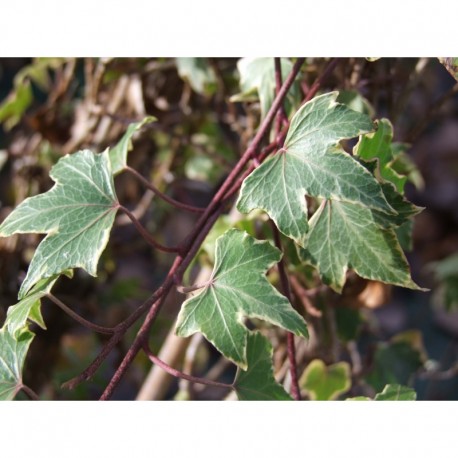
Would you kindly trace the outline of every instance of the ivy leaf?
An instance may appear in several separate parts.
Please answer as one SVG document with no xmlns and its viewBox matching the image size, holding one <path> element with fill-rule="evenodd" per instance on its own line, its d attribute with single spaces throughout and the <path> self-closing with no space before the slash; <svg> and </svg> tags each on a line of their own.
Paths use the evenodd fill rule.
<svg viewBox="0 0 458 458">
<path fill-rule="evenodd" d="M 152 116 L 146 116 L 142 121 L 135 123 L 131 123 L 128 127 L 125 133 L 119 142 L 114 147 L 109 150 L 109 156 L 113 175 L 117 175 L 126 167 L 127 163 L 127 153 L 133 149 L 132 140 L 132 136 L 146 124 L 156 121 L 156 118 Z"/>
<path fill-rule="evenodd" d="M 274 58 L 243 58 L 238 61 L 237 65 L 240 75 L 240 87 L 242 92 L 231 97 L 231 101 L 234 102 L 260 100 L 261 112 L 261 118 L 265 117 L 274 99 L 276 86 L 275 79 L 275 67 Z M 300 101 L 300 93 L 298 83 L 294 82 L 288 93 L 286 100 L 286 111 L 289 113 Z M 285 81 L 294 66 L 289 59 L 281 58 L 281 66 L 282 80 Z"/>
<path fill-rule="evenodd" d="M 257 332 L 248 334 L 247 343 L 247 359 L 248 367 L 246 371 L 238 368 L 235 380 L 233 385 L 239 400 L 290 400 L 292 399 L 282 386 L 277 383 L 273 375 L 272 360 L 273 351 L 270 342 L 261 334 Z"/>
<path fill-rule="evenodd" d="M 11 130 L 20 120 L 24 113 L 32 103 L 33 99 L 32 87 L 29 81 L 25 80 L 24 82 L 13 90 L 3 102 L 0 106 L 0 123 L 4 123 L 5 130 Z"/>
<path fill-rule="evenodd" d="M 374 400 L 377 401 L 415 401 L 417 396 L 416 392 L 411 388 L 397 384 L 390 384 L 385 386 L 382 392 L 376 394 Z M 348 398 L 345 400 L 349 401 L 372 401 L 372 399 L 368 397 L 362 396 L 356 396 L 358 397 Z"/>
<path fill-rule="evenodd" d="M 415 391 L 411 388 L 397 384 L 386 385 L 381 393 L 376 394 L 375 399 L 377 401 L 415 401 L 417 396 Z"/>
<path fill-rule="evenodd" d="M 377 121 L 377 131 L 373 133 L 369 133 L 361 137 L 354 149 L 354 154 L 367 161 L 372 160 L 377 160 L 379 167 L 379 171 L 381 178 L 394 184 L 399 192 L 403 192 L 404 187 L 407 177 L 401 175 L 392 168 L 394 157 L 392 149 L 393 129 L 391 122 L 384 118 Z"/>
<path fill-rule="evenodd" d="M 13 399 L 22 387 L 22 371 L 26 355 L 31 342 L 34 338 L 34 334 L 27 330 L 23 330 L 16 338 L 11 334 L 5 326 L 0 331 L 0 346 L 1 350 L 0 357 L 0 400 L 9 400 Z"/>
<path fill-rule="evenodd" d="M 6 326 L 10 334 L 15 337 L 23 330 L 28 320 L 34 322 L 43 329 L 47 329 L 46 328 L 41 312 L 41 299 L 49 293 L 54 285 L 59 276 L 60 275 L 54 275 L 54 276 L 40 280 L 23 299 L 16 304 L 9 307 L 7 313 L 7 317 L 4 326 Z"/>
<path fill-rule="evenodd" d="M 216 240 L 215 264 L 210 281 L 200 293 L 184 302 L 178 318 L 176 332 L 178 336 L 186 337 L 200 331 L 223 355 L 238 365 L 243 369 L 247 369 L 247 346 L 248 330 L 243 323 L 244 317 L 261 319 L 308 338 L 307 328 L 303 319 L 292 307 L 286 298 L 279 293 L 268 281 L 263 274 L 281 259 L 281 252 L 266 241 L 258 241 L 246 233 L 231 229 Z"/>
<path fill-rule="evenodd" d="M 200 94 L 210 93 L 214 92 L 216 81 L 216 77 L 214 71 L 208 64 L 205 58 L 194 58 L 184 57 L 175 59 L 179 76 L 183 79 L 189 82 L 190 85 L 194 91 Z"/>
<path fill-rule="evenodd" d="M 301 246 L 305 245 L 308 228 L 306 203 L 304 195 L 329 199 L 336 198 L 355 203 L 387 213 L 395 213 L 386 200 L 379 183 L 367 169 L 352 157 L 336 147 L 339 140 L 356 136 L 374 129 L 371 120 L 366 116 L 334 101 L 339 93 L 334 92 L 317 97 L 304 105 L 293 117 L 283 148 L 251 173 L 244 181 L 236 207 L 243 213 L 247 213 L 256 208 L 265 210 L 276 224 L 280 231 Z"/>
<path fill-rule="evenodd" d="M 337 399 L 339 395 L 349 390 L 351 386 L 351 375 L 349 363 L 341 362 L 328 366 L 321 360 L 315 359 L 309 363 L 302 375 L 299 382 L 300 386 L 306 390 L 312 400 L 333 400 Z"/>
<path fill-rule="evenodd" d="M 375 351 L 373 367 L 366 378 L 367 382 L 373 386 L 376 390 L 380 390 L 388 383 L 405 385 L 409 383 L 410 378 L 417 370 L 423 366 L 422 356 L 421 352 L 408 343 L 401 341 L 389 343 L 380 343 Z"/>
<path fill-rule="evenodd" d="M 345 281 L 348 268 L 354 269 L 361 277 L 414 289 L 421 289 L 411 280 L 409 266 L 400 246 L 393 228 L 380 226 L 378 219 L 379 215 L 376 215 L 368 208 L 350 203 L 330 199 L 324 200 L 310 220 L 310 229 L 305 249 L 300 250 L 300 257 L 314 266 L 319 270 L 322 280 L 337 292 L 341 292 Z"/>
<path fill-rule="evenodd" d="M 64 156 L 52 169 L 50 175 L 56 183 L 52 189 L 43 194 L 26 199 L 12 212 L 0 226 L 0 236 L 9 236 L 16 233 L 44 233 L 48 234 L 37 248 L 19 293 L 19 299 L 23 299 L 32 286 L 41 279 L 50 277 L 72 268 L 81 267 L 95 277 L 98 260 L 107 243 L 110 231 L 119 205 L 116 197 L 108 153 L 95 154 L 87 149 L 71 155 Z"/>
</svg>

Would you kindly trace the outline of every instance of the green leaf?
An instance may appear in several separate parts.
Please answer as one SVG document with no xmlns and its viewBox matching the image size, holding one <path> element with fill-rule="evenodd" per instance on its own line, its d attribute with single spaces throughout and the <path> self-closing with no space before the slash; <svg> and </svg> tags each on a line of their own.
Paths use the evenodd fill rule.
<svg viewBox="0 0 458 458">
<path fill-rule="evenodd" d="M 90 275 L 95 276 L 98 260 L 108 241 L 110 231 L 119 205 L 116 197 L 108 153 L 95 154 L 87 149 L 71 155 L 64 156 L 52 169 L 50 175 L 56 183 L 52 189 L 43 194 L 26 199 L 12 212 L 0 226 L 0 236 L 4 237 L 17 233 L 44 233 L 48 234 L 37 248 L 19 293 L 19 299 L 23 299 L 31 287 L 41 279 L 51 277 L 68 269 L 80 267 L 86 270 Z"/>
<path fill-rule="evenodd" d="M 321 360 L 315 359 L 309 363 L 302 375 L 299 382 L 300 386 L 307 391 L 311 400 L 333 400 L 337 399 L 339 395 L 349 390 L 351 386 L 351 375 L 349 363 L 341 362 L 328 366 Z"/>
<path fill-rule="evenodd" d="M 243 213 L 247 213 L 256 208 L 262 209 L 268 213 L 282 233 L 296 241 L 301 246 L 305 246 L 308 229 L 306 201 L 304 195 L 323 198 L 337 198 L 349 202 L 356 203 L 388 213 L 395 213 L 387 202 L 378 182 L 364 166 L 336 146 L 339 140 L 356 136 L 372 129 L 373 125 L 368 117 L 335 102 L 337 91 L 320 96 L 305 104 L 294 116 L 283 148 L 275 155 L 267 160 L 244 180 L 236 207 Z"/>
<path fill-rule="evenodd" d="M 24 113 L 33 101 L 33 96 L 30 82 L 26 80 L 19 86 L 14 89 L 13 90 L 0 106 L 0 123 L 4 123 L 5 130 L 10 130 L 19 122 Z"/>
<path fill-rule="evenodd" d="M 336 101 L 343 104 L 347 105 L 351 109 L 358 112 L 363 113 L 371 117 L 375 116 L 375 111 L 367 99 L 361 95 L 358 91 L 352 90 L 344 90 L 340 91 L 338 97 Z"/>
<path fill-rule="evenodd" d="M 6 321 L 4 325 L 8 328 L 8 332 L 15 337 L 23 330 L 28 320 L 33 321 L 43 329 L 46 329 L 46 327 L 41 314 L 41 299 L 49 293 L 54 285 L 59 276 L 60 275 L 54 275 L 54 276 L 40 280 L 23 299 L 16 304 L 8 308 Z"/>
<path fill-rule="evenodd" d="M 261 117 L 264 118 L 271 106 L 275 95 L 275 69 L 274 58 L 244 58 L 239 60 L 237 65 L 240 75 L 240 87 L 242 92 L 231 97 L 231 101 L 235 102 L 240 101 L 251 101 L 259 99 L 261 107 Z M 289 114 L 300 101 L 301 97 L 298 83 L 295 81 L 289 91 L 286 100 L 286 110 Z M 282 81 L 285 81 L 294 66 L 289 59 L 281 58 Z"/>
<path fill-rule="evenodd" d="M 421 353 L 406 342 L 393 342 L 389 343 L 382 343 L 378 345 L 375 353 L 373 366 L 366 378 L 367 382 L 373 386 L 376 390 L 380 390 L 387 384 L 400 384 L 404 385 L 408 384 L 411 376 L 423 365 Z"/>
<path fill-rule="evenodd" d="M 273 351 L 270 342 L 263 336 L 259 332 L 248 333 L 247 344 L 247 359 L 248 367 L 246 371 L 238 368 L 234 383 L 233 385 L 239 400 L 291 400 L 291 398 L 281 385 L 277 383 L 273 375 L 272 360 Z"/>
<path fill-rule="evenodd" d="M 248 331 L 243 322 L 245 317 L 262 319 L 299 335 L 308 336 L 306 324 L 303 319 L 292 307 L 286 298 L 279 293 L 268 281 L 263 273 L 281 259 L 281 253 L 267 241 L 258 241 L 246 233 L 231 229 L 216 240 L 215 266 L 209 283 L 195 296 L 185 301 L 178 317 L 176 334 L 185 337 L 200 331 L 222 354 L 245 370 L 247 366 L 247 345 Z"/>
<path fill-rule="evenodd" d="M 200 94 L 210 93 L 214 92 L 216 81 L 216 77 L 214 71 L 208 64 L 207 60 L 204 58 L 193 58 L 186 57 L 182 58 L 175 58 L 179 76 L 188 82 L 194 91 Z"/>
<path fill-rule="evenodd" d="M 126 132 L 118 143 L 114 147 L 109 150 L 109 156 L 113 175 L 119 174 L 127 165 L 127 156 L 128 152 L 132 150 L 133 146 L 132 141 L 132 136 L 146 124 L 156 121 L 156 118 L 152 116 L 146 116 L 142 121 L 130 124 L 127 129 Z"/>
<path fill-rule="evenodd" d="M 417 396 L 415 391 L 411 388 L 397 384 L 390 384 L 385 386 L 382 392 L 376 394 L 374 400 L 377 401 L 415 401 Z M 372 401 L 372 399 L 368 397 L 362 396 L 356 396 L 358 397 L 348 398 L 345 400 L 349 401 Z"/>
<path fill-rule="evenodd" d="M 325 200 L 310 220 L 310 231 L 305 249 L 300 251 L 301 257 L 319 270 L 322 280 L 337 292 L 341 292 L 345 281 L 348 268 L 354 269 L 361 277 L 414 289 L 420 289 L 411 279 L 408 263 L 392 228 L 380 226 L 376 215 L 368 208 L 350 203 L 333 200 Z"/>
<path fill-rule="evenodd" d="M 415 401 L 417 396 L 415 391 L 411 388 L 397 384 L 390 384 L 386 385 L 381 393 L 376 394 L 375 399 L 377 401 Z"/>
<path fill-rule="evenodd" d="M 0 400 L 9 400 L 13 399 L 22 387 L 22 372 L 25 359 L 30 344 L 34 337 L 32 332 L 25 330 L 16 337 L 9 333 L 8 328 L 4 327 L 0 331 L 0 346 L 1 350 L 0 357 Z"/>
<path fill-rule="evenodd" d="M 373 133 L 369 133 L 361 137 L 354 149 L 354 154 L 365 160 L 377 160 L 379 167 L 379 171 L 381 178 L 394 184 L 399 192 L 403 192 L 404 187 L 407 177 L 401 175 L 394 170 L 392 166 L 394 158 L 392 150 L 393 128 L 391 122 L 387 119 L 383 118 L 377 122 L 377 131 Z"/>
</svg>

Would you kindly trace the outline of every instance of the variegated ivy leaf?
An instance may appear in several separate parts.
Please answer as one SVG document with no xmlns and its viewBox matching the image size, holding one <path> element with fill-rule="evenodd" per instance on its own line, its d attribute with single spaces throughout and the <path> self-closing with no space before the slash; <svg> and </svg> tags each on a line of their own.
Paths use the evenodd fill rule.
<svg viewBox="0 0 458 458">
<path fill-rule="evenodd" d="M 22 372 L 25 359 L 30 344 L 34 337 L 33 333 L 27 330 L 23 330 L 15 337 L 9 331 L 5 325 L 0 331 L 0 400 L 9 400 L 13 399 L 23 386 L 22 381 Z"/>
<path fill-rule="evenodd" d="M 123 171 L 127 164 L 127 156 L 128 152 L 132 150 L 132 138 L 135 133 L 139 130 L 146 124 L 156 121 L 156 117 L 148 116 L 141 121 L 136 123 L 131 123 L 128 127 L 125 133 L 121 139 L 114 147 L 109 150 L 109 156 L 111 164 L 111 168 L 113 175 L 116 175 Z"/>
<path fill-rule="evenodd" d="M 88 150 L 84 150 L 64 157 L 51 169 L 50 175 L 56 183 L 53 188 L 43 194 L 26 199 L 12 212 L 0 226 L 0 236 L 5 237 L 17 233 L 48 233 L 38 247 L 34 255 L 19 293 L 19 298 L 23 299 L 32 286 L 42 279 L 51 277 L 66 270 L 79 267 L 84 269 L 91 275 L 95 276 L 98 260 L 107 243 L 110 231 L 119 205 L 115 192 L 112 173 L 108 153 L 96 154 Z"/>
<path fill-rule="evenodd" d="M 384 118 L 377 121 L 377 131 L 373 133 L 369 133 L 361 137 L 354 149 L 354 154 L 367 161 L 375 159 L 378 163 L 379 174 L 383 179 L 393 183 L 399 192 L 403 192 L 404 187 L 407 177 L 400 174 L 392 167 L 394 160 L 394 155 L 392 150 L 393 128 L 391 122 Z"/>
<path fill-rule="evenodd" d="M 247 340 L 247 359 L 248 367 L 246 371 L 238 368 L 235 380 L 233 386 L 239 400 L 291 400 L 291 398 L 281 385 L 277 383 L 273 375 L 272 358 L 273 351 L 270 342 L 261 334 L 256 332 L 254 333 L 249 333 Z"/>
<path fill-rule="evenodd" d="M 346 273 L 349 268 L 354 269 L 361 277 L 414 289 L 420 289 L 411 279 L 408 263 L 400 246 L 393 228 L 385 221 L 385 227 L 380 225 L 380 215 L 368 208 L 360 205 L 332 199 L 325 199 L 310 220 L 310 228 L 305 249 L 300 249 L 300 254 L 303 259 L 317 268 L 323 281 L 336 291 L 341 292 L 346 279 Z"/>
<path fill-rule="evenodd" d="M 246 233 L 231 229 L 217 239 L 214 269 L 210 281 L 198 294 L 184 302 L 177 321 L 176 333 L 184 338 L 199 331 L 226 357 L 244 369 L 247 369 L 247 340 L 249 333 L 243 321 L 245 317 L 262 319 L 299 335 L 308 336 L 307 328 L 303 319 L 292 307 L 288 300 L 277 291 L 268 281 L 264 275 L 267 270 L 280 260 L 282 253 L 267 241 L 258 241 Z"/>
<path fill-rule="evenodd" d="M 374 125 L 367 116 L 335 102 L 338 92 L 332 92 L 318 97 L 307 103 L 294 115 L 283 148 L 253 171 L 244 181 L 236 207 L 243 213 L 247 213 L 256 208 L 264 209 L 274 221 L 280 231 L 301 246 L 305 245 L 308 231 L 307 210 L 305 195 L 319 198 L 334 199 L 355 203 L 390 214 L 396 213 L 386 200 L 379 183 L 367 169 L 337 146 L 339 140 L 353 137 L 372 130 Z"/>
<path fill-rule="evenodd" d="M 60 275 L 54 275 L 54 276 L 40 280 L 30 291 L 25 297 L 16 304 L 9 307 L 7 313 L 7 317 L 4 326 L 6 326 L 10 334 L 16 337 L 24 328 L 26 326 L 27 320 L 34 322 L 43 329 L 46 329 L 46 327 L 41 314 L 41 299 L 49 293 Z"/>
</svg>

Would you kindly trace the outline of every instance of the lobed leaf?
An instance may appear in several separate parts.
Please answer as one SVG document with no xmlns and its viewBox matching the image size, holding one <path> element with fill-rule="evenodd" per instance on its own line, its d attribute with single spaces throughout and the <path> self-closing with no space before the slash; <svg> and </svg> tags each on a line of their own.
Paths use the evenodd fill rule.
<svg viewBox="0 0 458 458">
<path fill-rule="evenodd" d="M 320 96 L 305 104 L 293 117 L 283 149 L 267 160 L 244 180 L 236 207 L 245 214 L 257 208 L 266 211 L 276 224 L 280 231 L 301 246 L 305 246 L 308 228 L 305 195 L 329 199 L 338 199 L 360 204 L 390 214 L 396 213 L 387 201 L 378 182 L 366 168 L 353 158 L 336 147 L 339 140 L 353 137 L 373 129 L 372 121 L 366 116 L 335 102 L 338 93 L 334 92 Z"/>
<path fill-rule="evenodd" d="M 233 385 L 239 400 L 292 400 L 289 394 L 276 381 L 273 374 L 272 359 L 273 350 L 270 342 L 261 334 L 256 332 L 254 333 L 249 333 L 247 339 L 247 371 L 238 368 Z"/>
<path fill-rule="evenodd" d="M 333 400 L 337 399 L 339 395 L 349 390 L 351 386 L 351 373 L 349 364 L 346 362 L 341 362 L 328 366 L 321 360 L 315 359 L 309 363 L 302 375 L 299 382 L 300 386 L 308 392 L 311 400 Z"/>
<path fill-rule="evenodd" d="M 375 399 L 377 401 L 415 401 L 417 396 L 415 391 L 411 388 L 397 384 L 390 384 L 386 385 L 381 393 L 376 394 Z"/>
<path fill-rule="evenodd" d="M 33 333 L 25 329 L 15 337 L 8 330 L 5 326 L 0 331 L 0 347 L 2 351 L 0 353 L 0 400 L 9 400 L 13 399 L 22 387 L 22 372 L 25 359 L 30 344 L 34 337 Z"/>
<path fill-rule="evenodd" d="M 41 279 L 51 277 L 68 269 L 79 267 L 83 268 L 91 275 L 95 276 L 98 260 L 107 243 L 110 231 L 119 205 L 116 197 L 108 153 L 96 154 L 88 150 L 84 150 L 64 157 L 51 169 L 50 175 L 56 183 L 52 189 L 43 194 L 26 199 L 10 214 L 0 226 L 0 236 L 4 237 L 17 233 L 47 233 L 47 235 L 37 248 L 19 292 L 19 299 L 23 299 L 32 286 Z"/>
<path fill-rule="evenodd" d="M 135 123 L 131 123 L 128 127 L 125 133 L 121 139 L 114 147 L 109 150 L 109 155 L 111 166 L 112 173 L 116 176 L 118 174 L 127 166 L 127 153 L 133 149 L 132 138 L 135 133 L 139 130 L 146 124 L 156 121 L 156 118 L 152 116 L 146 116 L 142 121 Z"/>
<path fill-rule="evenodd" d="M 60 275 L 54 275 L 54 276 L 40 280 L 30 291 L 25 297 L 16 304 L 9 307 L 7 313 L 7 317 L 4 324 L 12 336 L 17 337 L 24 329 L 28 320 L 34 322 L 43 329 L 46 329 L 41 312 L 41 299 L 49 293 Z"/>
<path fill-rule="evenodd" d="M 302 336 L 308 337 L 307 327 L 303 319 L 292 307 L 287 299 L 283 296 L 269 283 L 264 274 L 267 270 L 280 260 L 282 254 L 267 241 L 258 241 L 246 233 L 231 229 L 216 240 L 215 264 L 210 281 L 198 294 L 184 302 L 178 317 L 176 332 L 179 336 L 186 337 L 200 331 L 222 354 L 242 368 L 247 369 L 247 341 L 249 333 L 243 322 L 245 317 L 264 320 Z"/>
<path fill-rule="evenodd" d="M 310 228 L 305 249 L 300 250 L 301 258 L 317 268 L 323 281 L 337 292 L 341 292 L 346 278 L 346 273 L 349 268 L 354 269 L 361 277 L 414 289 L 421 289 L 411 280 L 409 266 L 397 239 L 393 228 L 380 226 L 377 216 L 368 208 L 350 203 L 330 199 L 323 201 L 321 205 L 310 220 Z"/>
</svg>

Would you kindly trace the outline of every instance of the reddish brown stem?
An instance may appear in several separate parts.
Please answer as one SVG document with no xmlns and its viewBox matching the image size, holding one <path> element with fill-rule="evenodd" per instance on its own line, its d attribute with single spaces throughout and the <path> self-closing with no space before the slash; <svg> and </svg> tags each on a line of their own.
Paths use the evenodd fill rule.
<svg viewBox="0 0 458 458">
<path fill-rule="evenodd" d="M 275 74 L 275 81 L 276 85 L 275 94 L 278 95 L 282 85 L 282 81 L 281 58 L 274 58 Z M 283 103 L 277 114 L 275 126 L 275 139 L 279 136 L 282 124 L 287 123 L 287 117 Z"/>
<path fill-rule="evenodd" d="M 291 383 L 291 394 L 296 401 L 301 399 L 297 373 L 296 353 L 295 349 L 294 334 L 288 331 L 287 336 L 287 352 L 290 365 Z M 277 264 L 283 291 L 284 294 L 290 303 L 292 303 L 292 296 L 289 282 L 283 258 Z M 274 222 L 270 220 L 272 228 L 275 244 L 280 251 L 282 251 L 282 246 L 279 232 Z"/>
<path fill-rule="evenodd" d="M 76 321 L 89 329 L 93 330 L 98 333 L 111 335 L 115 332 L 114 328 L 100 326 L 85 319 L 79 315 L 70 308 L 51 293 L 47 293 L 46 296 L 49 299 L 68 315 Z"/>
<path fill-rule="evenodd" d="M 90 366 L 78 376 L 65 384 L 68 388 L 72 388 L 82 381 L 90 378 L 132 324 L 139 319 L 144 312 L 150 309 L 134 341 L 101 397 L 104 401 L 112 396 L 114 390 L 141 347 L 142 343 L 146 337 L 163 303 L 166 296 L 176 281 L 180 279 L 191 262 L 209 231 L 223 210 L 222 202 L 224 202 L 227 193 L 256 151 L 274 119 L 276 113 L 299 71 L 304 59 L 302 58 L 296 61 L 291 72 L 274 101 L 266 117 L 260 127 L 253 141 L 227 178 L 199 219 L 189 237 L 182 243 L 180 253 L 188 253 L 184 256 L 180 254 L 176 256 L 175 260 L 162 286 L 130 316 L 116 327 L 115 333 L 110 339 Z"/>
<path fill-rule="evenodd" d="M 26 385 L 22 384 L 20 388 L 31 400 L 39 400 L 39 396 L 29 387 Z"/>
<path fill-rule="evenodd" d="M 124 169 L 133 175 L 146 187 L 152 191 L 163 200 L 177 208 L 185 210 L 196 213 L 203 213 L 205 210 L 205 208 L 200 208 L 196 207 L 183 203 L 179 202 L 163 193 L 156 187 L 133 168 L 128 166 Z"/>
<path fill-rule="evenodd" d="M 155 248 L 161 251 L 169 253 L 178 253 L 181 249 L 178 247 L 167 247 L 154 240 L 153 238 L 146 230 L 133 214 L 127 208 L 123 206 L 119 206 L 119 209 L 127 215 L 143 238 L 151 245 Z"/>
<path fill-rule="evenodd" d="M 143 346 L 143 350 L 147 355 L 150 360 L 155 364 L 161 367 L 165 371 L 171 375 L 178 378 L 184 379 L 197 384 L 201 384 L 205 385 L 225 388 L 229 389 L 233 389 L 233 385 L 206 379 L 186 374 L 170 366 L 163 361 L 152 353 L 148 347 L 146 343 Z"/>
<path fill-rule="evenodd" d="M 308 102 L 313 98 L 320 88 L 323 83 L 332 73 L 341 60 L 341 59 L 337 58 L 333 58 L 327 66 L 323 73 L 316 79 L 308 92 L 305 97 L 304 102 Z"/>
</svg>

